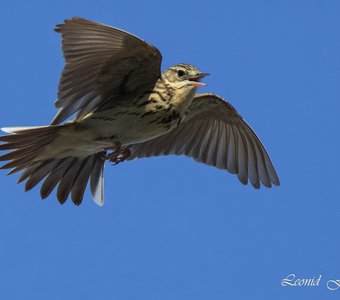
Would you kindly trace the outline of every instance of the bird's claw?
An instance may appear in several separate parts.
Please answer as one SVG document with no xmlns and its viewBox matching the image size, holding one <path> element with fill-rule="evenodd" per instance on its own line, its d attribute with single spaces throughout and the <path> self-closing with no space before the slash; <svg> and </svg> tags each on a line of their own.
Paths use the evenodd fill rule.
<svg viewBox="0 0 340 300">
<path fill-rule="evenodd" d="M 120 163 L 125 161 L 131 155 L 131 151 L 128 148 L 122 147 L 121 143 L 117 142 L 115 142 L 114 146 L 110 148 L 107 148 L 107 150 L 112 150 L 112 152 L 104 155 L 104 159 L 110 162 L 113 162 L 115 166 L 116 165 Z"/>
</svg>

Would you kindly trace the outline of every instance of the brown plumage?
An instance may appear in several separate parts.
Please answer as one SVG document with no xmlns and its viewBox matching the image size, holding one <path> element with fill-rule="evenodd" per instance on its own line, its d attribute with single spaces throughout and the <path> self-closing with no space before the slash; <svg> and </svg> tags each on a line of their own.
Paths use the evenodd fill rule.
<svg viewBox="0 0 340 300">
<path fill-rule="evenodd" d="M 248 184 L 248 178 L 255 188 L 260 188 L 260 182 L 267 187 L 271 187 L 271 183 L 279 186 L 279 180 L 271 161 L 263 145 L 255 133 L 230 104 L 214 94 L 197 94 L 190 107 L 190 111 L 184 122 L 170 132 L 157 138 L 139 144 L 131 145 L 130 149 L 131 153 L 130 159 L 163 155 L 185 155 L 193 158 L 197 161 L 237 174 L 239 179 L 244 184 Z"/>
<path fill-rule="evenodd" d="M 265 186 L 279 185 L 279 180 L 272 163 L 263 145 L 255 133 L 232 106 L 220 97 L 213 94 L 195 94 L 197 88 L 203 85 L 200 81 L 206 74 L 201 72 L 194 66 L 186 64 L 179 64 L 160 73 L 161 55 L 158 49 L 135 36 L 116 28 L 79 18 L 74 18 L 56 26 L 56 31 L 61 33 L 65 65 L 59 84 L 58 95 L 55 105 L 59 109 L 50 126 L 32 127 L 3 128 L 10 135 L 0 136 L 0 150 L 11 150 L 0 157 L 0 161 L 10 161 L 2 165 L 1 169 L 12 169 L 9 173 L 21 172 L 18 182 L 26 181 L 25 190 L 30 190 L 42 181 L 40 192 L 42 198 L 46 198 L 56 188 L 56 197 L 62 205 L 70 195 L 76 205 L 81 204 L 88 181 L 95 202 L 101 206 L 104 202 L 104 171 L 105 159 L 116 163 L 137 158 L 172 154 L 189 156 L 198 161 L 236 174 L 243 184 L 248 184 L 248 179 L 255 188 L 259 188 L 261 183 Z M 61 123 L 74 114 L 74 118 L 66 123 Z"/>
</svg>

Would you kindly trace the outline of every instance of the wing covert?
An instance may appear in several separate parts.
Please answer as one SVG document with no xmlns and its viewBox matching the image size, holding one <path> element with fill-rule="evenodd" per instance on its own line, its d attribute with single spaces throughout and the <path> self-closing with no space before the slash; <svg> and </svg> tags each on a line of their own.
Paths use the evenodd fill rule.
<svg viewBox="0 0 340 300">
<path fill-rule="evenodd" d="M 135 36 L 119 29 L 99 23 L 76 17 L 66 21 L 62 24 L 57 25 L 55 31 L 61 33 L 62 39 L 62 48 L 65 61 L 65 65 L 59 82 L 58 95 L 55 105 L 59 110 L 51 124 L 59 124 L 76 112 L 78 120 L 90 112 L 94 111 L 100 106 L 108 101 L 114 101 L 115 97 L 126 96 L 141 93 L 153 87 L 160 75 L 160 66 L 162 58 L 159 50 Z"/>
<path fill-rule="evenodd" d="M 131 155 L 130 159 L 162 155 L 185 155 L 205 164 L 226 170 L 237 175 L 239 179 L 243 184 L 247 184 L 249 180 L 255 188 L 259 188 L 261 183 L 268 187 L 280 184 L 279 179 L 269 156 L 260 140 L 256 134 L 246 122 L 230 104 L 217 95 L 211 94 L 197 94 L 190 107 L 190 111 L 186 119 L 175 129 L 159 137 L 140 144 L 130 145 Z"/>
</svg>

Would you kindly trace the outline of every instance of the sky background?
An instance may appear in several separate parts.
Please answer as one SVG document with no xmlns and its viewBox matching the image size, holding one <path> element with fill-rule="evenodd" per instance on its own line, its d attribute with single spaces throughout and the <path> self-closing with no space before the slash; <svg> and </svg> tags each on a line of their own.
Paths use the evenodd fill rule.
<svg viewBox="0 0 340 300">
<path fill-rule="evenodd" d="M 59 76 L 63 66 L 59 35 L 52 31 L 55 25 L 72 16 L 79 16 L 115 26 L 135 34 L 159 48 L 163 55 L 163 69 L 180 62 L 195 64 L 201 71 L 211 74 L 201 92 L 214 92 L 229 100 L 258 133 L 273 160 L 281 180 L 280 188 L 254 190 L 251 186 L 242 186 L 235 176 L 182 157 L 161 157 L 128 162 L 115 167 L 107 165 L 105 172 L 105 205 L 101 208 L 94 204 L 88 191 L 81 207 L 76 207 L 69 201 L 62 207 L 53 196 L 41 202 L 38 188 L 24 194 L 23 185 L 16 185 L 17 175 L 6 177 L 5 170 L 0 173 L 0 299 L 145 299 L 150 300 L 215 299 L 340 299 L 340 289 L 332 292 L 325 287 L 329 279 L 340 279 L 340 199 L 339 195 L 340 143 L 339 135 L 340 95 L 340 1 L 180 1 L 106 1 L 102 0 L 14 1 L 0 0 L 1 71 L 0 76 L 1 95 L 0 126 L 48 124 L 56 111 L 54 107 Z M 320 287 L 281 287 L 280 280 L 292 273 L 301 279 L 322 276 Z"/>
</svg>

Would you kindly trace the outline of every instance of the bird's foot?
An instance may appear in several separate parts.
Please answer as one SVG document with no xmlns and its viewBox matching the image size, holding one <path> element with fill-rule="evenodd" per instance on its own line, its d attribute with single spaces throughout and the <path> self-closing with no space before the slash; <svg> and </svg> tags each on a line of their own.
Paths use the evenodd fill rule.
<svg viewBox="0 0 340 300">
<path fill-rule="evenodd" d="M 105 160 L 110 161 L 108 162 L 113 162 L 115 165 L 120 163 L 124 161 L 129 157 L 131 153 L 129 149 L 124 147 L 123 147 L 121 143 L 117 141 L 115 141 L 113 146 L 111 147 L 109 147 L 105 150 L 111 150 L 112 152 L 105 155 Z"/>
</svg>

